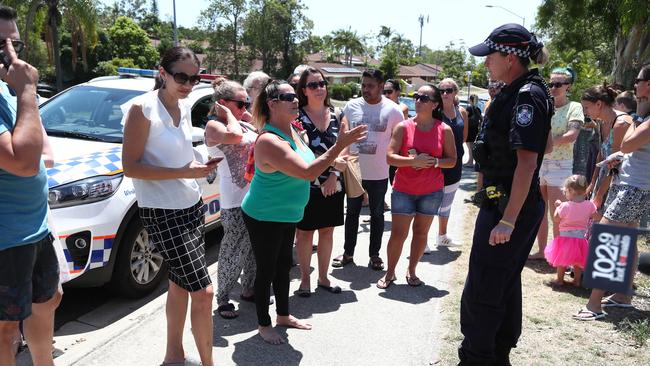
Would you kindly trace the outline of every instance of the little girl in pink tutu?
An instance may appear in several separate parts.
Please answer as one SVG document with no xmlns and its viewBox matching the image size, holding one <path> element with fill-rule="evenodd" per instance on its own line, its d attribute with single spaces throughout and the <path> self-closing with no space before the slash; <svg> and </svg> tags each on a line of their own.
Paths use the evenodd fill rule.
<svg viewBox="0 0 650 366">
<path fill-rule="evenodd" d="M 559 199 L 555 203 L 556 209 L 553 218 L 555 225 L 559 225 L 560 235 L 554 239 L 546 248 L 544 253 L 548 263 L 557 268 L 557 279 L 551 282 L 552 285 L 565 285 L 564 278 L 566 267 L 573 266 L 574 270 L 574 278 L 571 284 L 575 286 L 580 286 L 581 273 L 586 263 L 588 251 L 588 242 L 586 238 L 586 234 L 590 220 L 596 211 L 596 207 L 593 202 L 585 199 L 586 191 L 588 186 L 586 178 L 581 175 L 572 175 L 564 181 L 563 191 L 567 201 L 562 203 Z"/>
</svg>

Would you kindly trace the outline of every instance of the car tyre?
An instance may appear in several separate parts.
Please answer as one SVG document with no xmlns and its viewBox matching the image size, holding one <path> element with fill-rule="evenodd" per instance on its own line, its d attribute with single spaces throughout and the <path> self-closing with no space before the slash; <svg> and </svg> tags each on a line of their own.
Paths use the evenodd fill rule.
<svg viewBox="0 0 650 366">
<path fill-rule="evenodd" d="M 119 244 L 115 267 L 111 281 L 111 287 L 117 294 L 131 298 L 141 298 L 151 293 L 156 289 L 167 273 L 167 264 L 162 257 L 154 248 L 148 239 L 148 235 L 142 224 L 140 218 L 136 215 L 129 224 Z"/>
</svg>

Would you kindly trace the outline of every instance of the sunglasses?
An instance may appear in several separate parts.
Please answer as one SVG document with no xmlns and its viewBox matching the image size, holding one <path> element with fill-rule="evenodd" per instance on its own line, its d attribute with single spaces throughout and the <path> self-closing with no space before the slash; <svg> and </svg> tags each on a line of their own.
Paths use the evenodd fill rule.
<svg viewBox="0 0 650 366">
<path fill-rule="evenodd" d="M 451 94 L 455 92 L 456 90 L 453 88 L 447 88 L 445 89 L 439 89 L 440 93 L 444 95 L 445 94 Z"/>
<path fill-rule="evenodd" d="M 384 95 L 391 94 L 395 91 L 392 89 L 384 89 L 382 92 Z"/>
<path fill-rule="evenodd" d="M 430 101 L 433 101 L 433 99 L 427 95 L 422 95 L 415 93 L 413 95 L 413 99 L 422 103 L 426 103 Z"/>
<path fill-rule="evenodd" d="M 641 82 L 648 81 L 650 81 L 650 78 L 636 78 L 634 83 L 637 84 Z"/>
<path fill-rule="evenodd" d="M 191 75 L 191 76 L 183 72 L 173 73 L 166 69 L 165 69 L 173 78 L 175 82 L 182 85 L 188 82 L 189 80 L 190 85 L 197 85 L 201 80 L 201 76 L 197 74 L 195 75 Z"/>
<path fill-rule="evenodd" d="M 306 83 L 306 87 L 310 89 L 315 90 L 318 88 L 325 88 L 328 84 L 328 82 L 324 80 L 320 80 L 322 81 L 314 81 Z"/>
<path fill-rule="evenodd" d="M 276 96 L 277 97 L 269 98 L 272 100 L 277 100 L 287 102 L 292 102 L 296 99 L 297 95 L 296 93 L 281 93 Z"/>
<path fill-rule="evenodd" d="M 245 107 L 245 108 L 249 108 L 251 103 L 247 101 L 236 100 L 232 99 L 224 99 L 224 100 L 232 102 L 235 102 L 238 108 L 241 109 Z"/>
<path fill-rule="evenodd" d="M 22 40 L 12 39 L 11 41 L 13 46 L 16 53 L 17 54 L 21 53 L 24 49 L 25 48 L 25 44 Z M 6 40 L 0 40 L 0 48 L 4 48 L 6 44 Z"/>
<path fill-rule="evenodd" d="M 548 85 L 551 88 L 560 88 L 565 85 L 569 85 L 569 83 L 565 82 L 549 82 Z"/>
</svg>

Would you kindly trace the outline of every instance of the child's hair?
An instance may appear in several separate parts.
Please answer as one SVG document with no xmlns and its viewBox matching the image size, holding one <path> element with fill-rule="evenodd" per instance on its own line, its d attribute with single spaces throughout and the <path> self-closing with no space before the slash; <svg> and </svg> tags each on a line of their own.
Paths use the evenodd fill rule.
<svg viewBox="0 0 650 366">
<path fill-rule="evenodd" d="M 587 178 L 582 175 L 571 175 L 565 180 L 564 185 L 564 189 L 570 189 L 579 195 L 586 193 L 588 186 Z"/>
</svg>

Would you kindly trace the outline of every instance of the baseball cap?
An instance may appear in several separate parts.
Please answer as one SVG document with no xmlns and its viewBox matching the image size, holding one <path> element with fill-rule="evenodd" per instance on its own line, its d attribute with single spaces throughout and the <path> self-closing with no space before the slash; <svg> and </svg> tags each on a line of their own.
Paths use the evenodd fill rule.
<svg viewBox="0 0 650 366">
<path fill-rule="evenodd" d="M 526 58 L 530 57 L 533 52 L 543 46 L 530 31 L 521 25 L 513 23 L 509 23 L 501 26 L 492 31 L 492 32 L 485 41 L 468 49 L 471 55 L 478 56 L 486 56 L 494 52 L 501 52 L 512 53 L 518 56 Z"/>
</svg>

